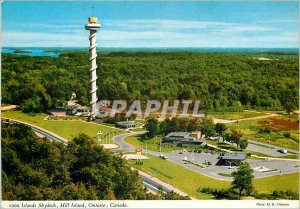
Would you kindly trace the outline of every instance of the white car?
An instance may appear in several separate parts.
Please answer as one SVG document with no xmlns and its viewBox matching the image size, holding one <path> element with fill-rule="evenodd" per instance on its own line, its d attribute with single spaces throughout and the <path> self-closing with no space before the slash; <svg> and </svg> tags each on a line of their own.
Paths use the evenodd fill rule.
<svg viewBox="0 0 300 209">
<path fill-rule="evenodd" d="M 166 160 L 167 158 L 168 160 L 168 157 L 163 155 L 159 155 L 159 157 Z"/>
</svg>

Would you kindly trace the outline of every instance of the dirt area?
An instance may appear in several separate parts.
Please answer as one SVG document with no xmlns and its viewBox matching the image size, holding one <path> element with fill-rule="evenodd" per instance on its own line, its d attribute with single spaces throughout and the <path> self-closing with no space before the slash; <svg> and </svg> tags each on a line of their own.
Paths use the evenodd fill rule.
<svg viewBox="0 0 300 209">
<path fill-rule="evenodd" d="M 261 126 L 274 129 L 286 131 L 291 130 L 298 130 L 299 126 L 298 122 L 286 120 L 275 119 L 270 120 L 272 121 L 266 122 L 267 121 L 258 122 L 262 125 Z"/>
<path fill-rule="evenodd" d="M 17 105 L 9 105 L 7 106 L 2 106 L 1 109 L 3 111 L 15 109 L 17 108 Z"/>
<path fill-rule="evenodd" d="M 141 159 L 139 160 L 144 159 L 149 159 L 149 158 L 143 155 L 131 154 L 125 154 L 127 155 L 123 155 L 122 158 L 128 160 L 134 160 Z"/>
<path fill-rule="evenodd" d="M 45 136 L 35 131 L 33 132 L 40 138 L 44 138 Z"/>
<path fill-rule="evenodd" d="M 114 149 L 120 147 L 118 145 L 114 144 L 100 144 L 106 149 Z"/>
</svg>

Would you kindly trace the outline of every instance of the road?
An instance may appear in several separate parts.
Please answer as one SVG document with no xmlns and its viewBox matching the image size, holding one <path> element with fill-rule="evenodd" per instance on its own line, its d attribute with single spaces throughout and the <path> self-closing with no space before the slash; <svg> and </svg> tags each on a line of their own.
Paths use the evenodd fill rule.
<svg viewBox="0 0 300 209">
<path fill-rule="evenodd" d="M 269 114 L 261 116 L 257 116 L 249 118 L 245 118 L 234 120 L 221 119 L 217 118 L 212 118 L 214 123 L 233 123 L 242 121 L 253 120 L 261 119 L 266 118 L 280 116 L 279 114 L 273 113 L 271 114 Z"/>
<path fill-rule="evenodd" d="M 151 192 L 155 194 L 160 186 L 164 190 L 162 191 L 168 192 L 173 191 L 184 196 L 188 196 L 186 193 L 182 192 L 176 188 L 161 181 L 143 172 L 139 171 L 139 175 L 141 176 L 144 186 Z M 68 141 L 52 132 L 46 130 L 42 128 L 22 121 L 5 118 L 1 118 L 1 120 L 9 120 L 10 123 L 13 123 L 22 124 L 32 128 L 32 130 L 52 140 L 56 141 L 61 142 L 67 145 Z M 146 133 L 144 132 L 133 132 L 135 133 L 130 133 L 124 134 L 117 136 L 114 137 L 116 143 L 117 143 L 121 146 L 117 149 L 113 150 L 115 152 L 113 153 L 127 152 L 129 152 L 125 150 L 134 151 L 135 151 L 134 147 L 131 145 L 124 142 L 124 138 L 129 136 Z"/>
<path fill-rule="evenodd" d="M 116 136 L 111 139 L 120 146 L 119 148 L 112 150 L 113 153 L 130 152 L 135 152 L 135 148 L 130 144 L 125 142 L 124 139 L 125 138 L 131 136 L 144 134 L 146 132 L 144 131 L 140 131 L 142 132 L 137 132 L 127 133 L 119 135 Z"/>
<path fill-rule="evenodd" d="M 21 121 L 2 117 L 1 120 L 9 120 L 10 123 L 16 123 L 25 125 L 33 129 L 33 131 L 34 131 L 52 140 L 58 141 L 64 143 L 64 144 L 68 144 L 68 140 L 67 140 L 64 138 L 59 136 L 54 133 L 37 126 L 33 125 L 32 124 Z"/>
<path fill-rule="evenodd" d="M 229 166 L 215 166 L 215 165 L 219 159 L 217 154 L 199 153 L 193 153 L 187 152 L 184 154 L 179 154 L 179 151 L 173 151 L 170 153 L 165 153 L 157 152 L 149 150 L 145 150 L 143 151 L 158 157 L 161 153 L 169 158 L 168 160 L 178 165 L 199 173 L 208 177 L 220 180 L 232 181 L 233 177 L 222 176 L 218 173 L 224 173 L 229 174 L 231 170 L 231 172 L 236 171 L 236 168 L 233 169 L 229 169 Z M 247 159 L 246 162 L 248 162 L 252 168 L 260 167 L 262 166 L 267 168 L 271 170 L 277 170 L 273 172 L 262 172 L 254 171 L 255 178 L 260 178 L 282 174 L 293 173 L 299 171 L 298 166 L 299 160 L 292 160 L 282 159 L 278 158 L 280 159 L 258 160 Z M 115 153 L 122 152 L 134 152 L 135 148 L 131 145 L 124 141 L 124 138 L 129 136 L 138 135 L 145 132 L 137 132 L 135 133 L 129 133 L 120 135 L 113 138 L 114 142 L 120 145 L 119 149 L 114 150 Z M 188 161 L 194 162 L 204 167 L 196 166 L 192 164 L 188 163 L 186 164 L 183 160 L 186 156 Z M 205 161 L 213 162 L 211 166 L 204 166 Z"/>
</svg>

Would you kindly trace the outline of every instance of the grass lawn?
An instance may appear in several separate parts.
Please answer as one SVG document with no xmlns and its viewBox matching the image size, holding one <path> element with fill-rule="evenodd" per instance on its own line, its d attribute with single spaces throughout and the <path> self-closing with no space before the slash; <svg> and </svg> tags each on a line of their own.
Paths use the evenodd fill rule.
<svg viewBox="0 0 300 209">
<path fill-rule="evenodd" d="M 282 156 L 278 158 L 292 159 L 299 159 L 299 156 L 297 155 L 285 155 L 287 156 Z"/>
<path fill-rule="evenodd" d="M 227 173 L 219 173 L 217 174 L 223 176 L 227 177 L 231 177 L 233 176 Z"/>
<path fill-rule="evenodd" d="M 132 129 L 129 131 L 135 132 L 146 131 L 146 129 L 142 128 L 134 128 L 136 129 Z"/>
<path fill-rule="evenodd" d="M 275 190 L 282 190 L 284 191 L 290 189 L 295 192 L 299 192 L 299 172 L 294 173 L 282 175 L 278 175 L 270 177 L 267 177 L 259 179 L 254 180 L 254 185 L 256 190 L 261 193 L 269 193 Z"/>
<path fill-rule="evenodd" d="M 101 131 L 104 135 L 110 133 L 115 132 L 115 136 L 117 134 L 125 133 L 119 130 L 107 127 L 100 124 L 90 123 L 85 122 L 81 121 L 63 121 L 47 120 L 43 120 L 47 115 L 42 113 L 34 114 L 26 114 L 19 111 L 5 111 L 1 113 L 3 117 L 14 119 L 26 122 L 40 127 L 55 133 L 56 134 L 69 140 L 73 139 L 75 137 L 79 135 L 77 134 L 83 133 L 93 138 L 96 138 L 97 131 Z"/>
<path fill-rule="evenodd" d="M 128 161 L 132 166 L 149 174 L 154 176 L 159 179 L 176 187 L 177 188 L 198 199 L 212 199 L 209 195 L 197 192 L 198 187 L 211 187 L 220 189 L 229 187 L 230 182 L 226 181 L 222 181 L 207 177 L 198 173 L 185 168 L 175 164 L 167 160 L 164 160 L 156 156 L 150 155 L 148 153 L 149 160 L 144 160 L 144 165 L 135 165 L 135 161 Z"/>
<path fill-rule="evenodd" d="M 159 136 L 158 136 L 151 139 L 147 140 L 147 148 L 148 150 L 157 151 L 157 152 L 160 151 L 159 144 L 160 139 L 163 137 Z M 142 145 L 143 148 L 146 149 L 146 141 L 143 142 L 141 141 L 139 136 L 134 136 L 130 137 L 126 137 L 124 140 L 128 143 L 134 146 L 135 147 L 139 147 Z M 179 149 L 181 148 L 174 146 L 176 145 L 163 145 L 162 143 L 161 150 L 162 152 L 166 152 L 167 153 L 173 151 L 173 149 Z"/>
<path fill-rule="evenodd" d="M 207 116 L 213 118 L 223 119 L 228 120 L 235 120 L 247 118 L 251 118 L 254 117 L 268 115 L 265 113 L 261 113 L 249 111 L 244 111 L 242 112 L 211 112 L 207 113 Z"/>
<path fill-rule="evenodd" d="M 231 129 L 238 129 L 242 131 L 244 135 L 243 135 L 242 139 L 251 140 L 262 142 L 268 144 L 270 141 L 270 144 L 275 145 L 280 147 L 291 148 L 289 149 L 299 150 L 299 132 L 298 128 L 291 130 L 285 130 L 275 129 L 269 128 L 269 132 L 263 131 L 267 128 L 262 125 L 269 123 L 273 120 L 272 119 L 294 121 L 295 123 L 299 120 L 297 114 L 292 116 L 280 116 L 268 118 L 253 120 L 240 121 L 238 122 L 225 124 L 229 131 Z M 284 134 L 288 132 L 290 133 L 290 137 L 285 137 Z"/>
<path fill-rule="evenodd" d="M 151 175 L 185 192 L 189 195 L 198 199 L 211 199 L 211 196 L 198 192 L 197 193 L 197 189 L 207 187 L 221 189 L 230 187 L 231 182 L 227 181 L 219 180 L 205 176 L 201 174 L 180 166 L 167 160 L 164 160 L 156 156 L 148 154 L 149 160 L 144 160 L 144 165 L 136 165 L 134 160 L 128 161 L 130 165 Z M 263 193 L 272 192 L 275 190 L 281 190 L 285 191 L 290 189 L 298 193 L 299 181 L 299 173 L 292 173 L 279 176 L 269 177 L 254 180 L 254 184 L 255 188 L 259 193 Z"/>
</svg>

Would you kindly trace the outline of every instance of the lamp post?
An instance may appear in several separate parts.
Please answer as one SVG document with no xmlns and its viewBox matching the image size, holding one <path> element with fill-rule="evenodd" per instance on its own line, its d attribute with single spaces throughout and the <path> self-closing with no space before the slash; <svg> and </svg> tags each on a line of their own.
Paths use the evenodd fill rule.
<svg viewBox="0 0 300 209">
<path fill-rule="evenodd" d="M 147 144 L 147 140 L 146 143 L 146 157 L 148 155 Z"/>
<path fill-rule="evenodd" d="M 233 166 L 231 166 L 233 162 L 234 161 L 228 161 L 228 162 L 230 165 L 229 169 L 230 171 L 230 177 L 232 173 L 231 171 L 232 167 Z"/>
<path fill-rule="evenodd" d="M 159 152 L 161 152 L 161 137 L 160 140 L 160 148 Z"/>
<path fill-rule="evenodd" d="M 102 133 L 100 130 L 97 134 L 97 138 L 98 144 L 101 144 L 102 140 Z"/>
<path fill-rule="evenodd" d="M 193 155 L 193 164 L 195 160 L 194 151 L 194 149 L 192 153 Z"/>
</svg>

